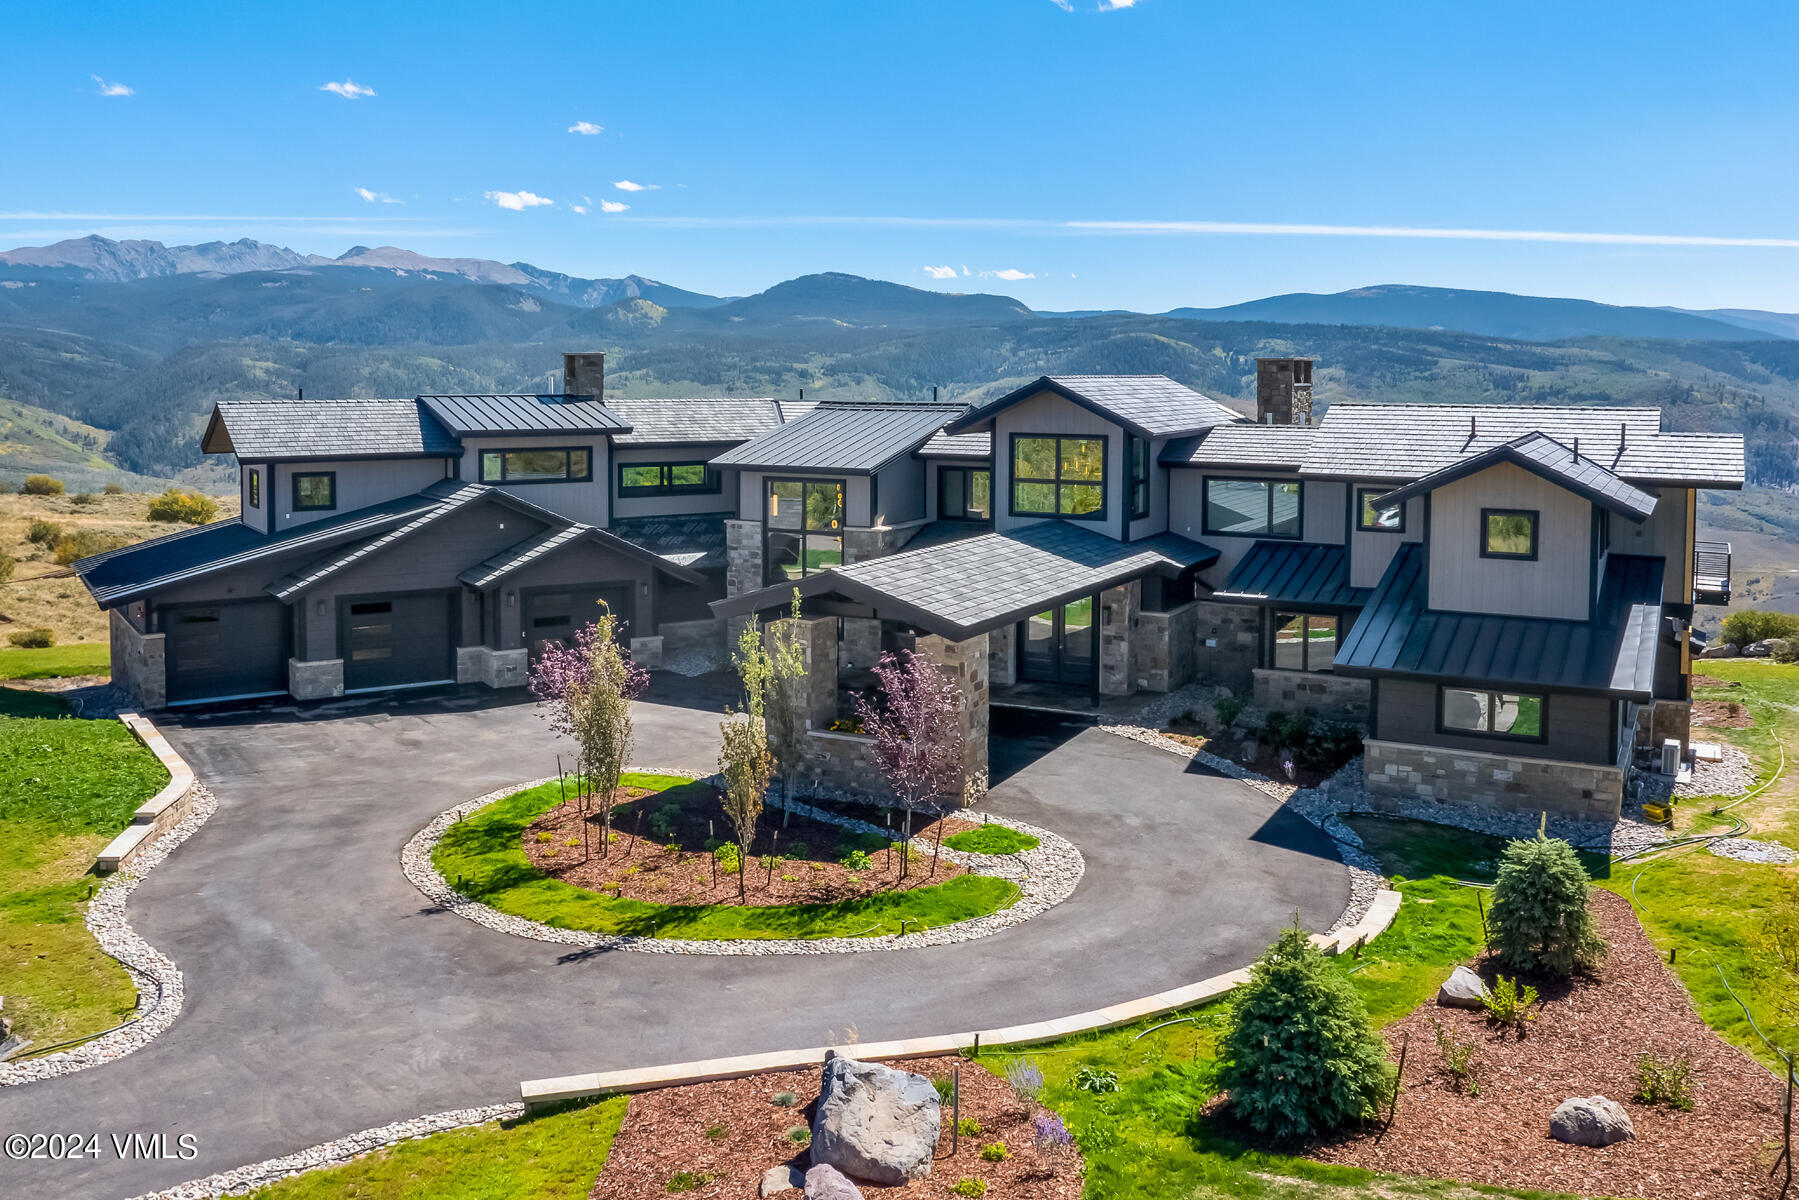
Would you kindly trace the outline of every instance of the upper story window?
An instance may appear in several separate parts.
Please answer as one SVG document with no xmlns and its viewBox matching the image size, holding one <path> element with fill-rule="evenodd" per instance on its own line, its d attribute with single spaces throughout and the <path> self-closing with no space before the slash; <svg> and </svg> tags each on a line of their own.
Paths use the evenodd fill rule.
<svg viewBox="0 0 1799 1200">
<path fill-rule="evenodd" d="M 293 507 L 294 511 L 327 510 L 336 508 L 335 483 L 335 472 L 307 472 L 292 475 Z"/>
<path fill-rule="evenodd" d="M 1481 512 L 1481 557 L 1533 560 L 1538 557 L 1538 533 L 1539 513 L 1535 510 L 1483 508 Z"/>
<path fill-rule="evenodd" d="M 1443 686 L 1439 690 L 1439 731 L 1524 740 L 1543 741 L 1546 736 L 1546 698 L 1540 695 Z"/>
<path fill-rule="evenodd" d="M 1302 486 L 1300 481 L 1244 479 L 1207 476 L 1204 485 L 1204 530 L 1206 534 L 1298 539 L 1302 533 Z"/>
<path fill-rule="evenodd" d="M 589 447 L 532 449 L 488 450 L 481 452 L 481 483 L 529 483 L 578 482 L 591 480 L 592 455 Z"/>
<path fill-rule="evenodd" d="M 1134 519 L 1148 516 L 1150 508 L 1150 441 L 1132 436 L 1129 440 L 1130 498 L 1130 516 Z"/>
<path fill-rule="evenodd" d="M 1013 434 L 1011 439 L 1012 467 L 1011 514 L 1022 516 L 1056 516 L 1074 519 L 1100 520 L 1105 518 L 1106 438 L 1047 436 Z"/>
<path fill-rule="evenodd" d="M 1383 532 L 1402 533 L 1404 529 L 1404 505 L 1377 506 L 1374 502 L 1375 498 L 1386 493 L 1391 488 L 1369 487 L 1356 489 L 1357 507 L 1357 529 L 1364 532 Z"/>
<path fill-rule="evenodd" d="M 808 574 L 843 564 L 844 485 L 841 480 L 766 479 L 765 486 L 764 531 L 764 583 L 773 584 L 803 578 Z"/>
<path fill-rule="evenodd" d="M 618 470 L 618 495 L 624 497 L 717 493 L 721 490 L 720 474 L 703 462 L 674 462 L 670 463 L 620 463 Z"/>
<path fill-rule="evenodd" d="M 260 470 L 252 468 L 247 471 L 247 495 L 249 507 L 260 508 Z"/>
<path fill-rule="evenodd" d="M 957 520 L 992 521 L 991 472 L 989 468 L 941 467 L 938 473 L 938 514 L 940 519 Z"/>
</svg>

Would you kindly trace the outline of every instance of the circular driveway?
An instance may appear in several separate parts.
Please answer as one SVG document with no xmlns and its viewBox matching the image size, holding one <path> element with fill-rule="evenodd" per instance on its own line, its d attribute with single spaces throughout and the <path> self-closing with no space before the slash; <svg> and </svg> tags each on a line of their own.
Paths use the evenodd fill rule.
<svg viewBox="0 0 1799 1200">
<path fill-rule="evenodd" d="M 220 800 L 217 814 L 139 886 L 129 909 L 135 929 L 184 971 L 188 1006 L 171 1029 L 147 1047 L 109 1066 L 0 1091 L 0 1133 L 166 1134 L 170 1159 L 28 1162 L 0 1161 L 0 1195 L 111 1197 L 151 1190 L 422 1113 L 516 1099 L 520 1079 L 826 1044 L 852 1032 L 869 1042 L 1051 1019 L 1165 990 L 1247 964 L 1296 912 L 1311 929 L 1329 926 L 1348 901 L 1348 876 L 1324 836 L 1253 788 L 1088 726 L 994 713 L 992 810 L 1059 831 L 1083 850 L 1087 874 L 1071 898 L 1025 925 L 952 947 L 847 956 L 720 958 L 579 951 L 497 933 L 431 907 L 399 871 L 398 853 L 418 828 L 456 801 L 554 771 L 560 746 L 531 705 L 462 691 L 164 719 L 158 723 Z M 660 675 L 638 710 L 636 766 L 711 770 L 725 683 Z M 194 1135 L 196 1158 L 172 1158 L 182 1134 Z"/>
</svg>

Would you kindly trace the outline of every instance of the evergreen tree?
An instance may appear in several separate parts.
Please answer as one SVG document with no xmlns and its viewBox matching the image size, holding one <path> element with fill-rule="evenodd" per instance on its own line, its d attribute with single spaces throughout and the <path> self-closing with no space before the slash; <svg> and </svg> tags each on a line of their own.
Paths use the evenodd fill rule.
<svg viewBox="0 0 1799 1200">
<path fill-rule="evenodd" d="M 1488 921 L 1491 944 L 1500 962 L 1516 971 L 1541 972 L 1564 977 L 1598 964 L 1607 947 L 1597 932 L 1589 906 L 1589 878 L 1574 848 L 1564 840 L 1547 838 L 1541 829 L 1536 839 L 1511 841 L 1503 853 L 1493 892 L 1493 901 Z"/>
</svg>

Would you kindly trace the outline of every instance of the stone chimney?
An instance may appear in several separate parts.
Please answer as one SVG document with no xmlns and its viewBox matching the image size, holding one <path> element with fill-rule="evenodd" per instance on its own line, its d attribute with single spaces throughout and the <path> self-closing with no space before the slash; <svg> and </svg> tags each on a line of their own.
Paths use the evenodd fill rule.
<svg viewBox="0 0 1799 1200">
<path fill-rule="evenodd" d="M 564 353 L 564 368 L 563 391 L 565 396 L 585 396 L 604 403 L 603 388 L 604 354 L 599 352 Z"/>
<path fill-rule="evenodd" d="M 1256 419 L 1260 424 L 1310 425 L 1312 413 L 1312 380 L 1313 360 L 1298 358 L 1257 358 Z"/>
</svg>

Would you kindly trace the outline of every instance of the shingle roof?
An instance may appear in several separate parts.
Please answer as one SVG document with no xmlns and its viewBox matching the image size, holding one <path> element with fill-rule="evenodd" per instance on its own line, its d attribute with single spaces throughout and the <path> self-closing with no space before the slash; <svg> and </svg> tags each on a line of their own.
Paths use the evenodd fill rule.
<svg viewBox="0 0 1799 1200">
<path fill-rule="evenodd" d="M 1032 613 L 1149 574 L 1173 575 L 1217 561 L 1218 550 L 1179 535 L 1165 533 L 1127 544 L 1065 521 L 1041 523 L 1005 533 L 991 533 L 899 553 L 811 575 L 797 584 L 802 596 L 836 593 L 942 636 L 959 640 L 1012 623 Z M 785 606 L 794 585 L 782 584 L 711 604 L 720 617 Z"/>
<path fill-rule="evenodd" d="M 595 399 L 571 396 L 518 394 L 514 395 L 421 395 L 417 401 L 454 433 L 461 435 L 502 435 L 524 433 L 550 433 L 573 434 L 626 432 L 631 426 L 609 407 Z"/>
<path fill-rule="evenodd" d="M 460 581 L 477 588 L 489 587 L 519 570 L 577 544 L 588 542 L 614 552 L 621 552 L 638 559 L 654 559 L 658 569 L 689 582 L 698 583 L 699 579 L 687 565 L 671 562 L 612 532 L 582 523 L 573 523 L 529 537 L 458 574 Z"/>
<path fill-rule="evenodd" d="M 922 457 L 990 459 L 992 451 L 991 433 L 983 431 L 975 433 L 951 434 L 940 432 L 932 436 L 918 451 Z"/>
<path fill-rule="evenodd" d="M 697 570 L 723 568 L 727 562 L 724 514 L 691 514 L 612 519 L 611 532 L 668 561 Z"/>
<path fill-rule="evenodd" d="M 1143 437 L 1174 437 L 1196 433 L 1213 426 L 1242 419 L 1238 413 L 1163 375 L 1047 375 L 975 409 L 950 425 L 949 432 L 958 434 L 996 415 L 999 411 L 1047 390 L 1116 421 Z"/>
<path fill-rule="evenodd" d="M 1160 456 L 1159 463 L 1169 466 L 1203 466 L 1292 470 L 1301 467 L 1318 431 L 1318 426 L 1273 425 L 1239 422 L 1214 426 L 1205 433 L 1171 441 Z"/>
<path fill-rule="evenodd" d="M 339 572 L 381 553 L 397 542 L 409 537 L 444 517 L 492 494 L 493 489 L 477 484 L 460 485 L 448 480 L 420 494 L 437 497 L 438 503 L 402 524 L 343 552 L 326 556 L 270 583 L 265 590 L 277 598 L 285 601 Z"/>
<path fill-rule="evenodd" d="M 870 473 L 893 459 L 914 450 L 965 409 L 962 405 L 833 401 L 820 404 L 814 411 L 757 439 L 712 458 L 712 464 L 746 469 L 832 471 L 860 474 Z"/>
<path fill-rule="evenodd" d="M 1628 483 L 1610 471 L 1545 434 L 1535 431 L 1505 444 L 1465 458 L 1376 499 L 1375 503 L 1383 507 L 1400 503 L 1504 462 L 1516 465 L 1639 523 L 1653 514 L 1658 499 Z"/>
<path fill-rule="evenodd" d="M 1653 693 L 1665 560 L 1660 557 L 1609 555 L 1594 620 L 1579 621 L 1425 609 L 1425 555 L 1419 542 L 1402 545 L 1336 655 L 1334 669 L 1341 674 L 1376 676 L 1385 674 L 1531 688 L 1596 692 L 1647 700 Z"/>
<path fill-rule="evenodd" d="M 1745 449 L 1743 436 L 1735 434 L 1694 432 L 1668 432 L 1645 438 L 1636 438 L 1629 442 L 1611 465 L 1614 471 L 1624 477 L 1651 485 L 1660 483 L 1731 488 L 1740 488 L 1745 482 Z"/>
<path fill-rule="evenodd" d="M 1212 599 L 1336 607 L 1359 607 L 1366 603 L 1372 589 L 1351 587 L 1348 582 L 1349 568 L 1346 546 L 1338 545 L 1268 540 L 1258 540 L 1231 571 L 1223 586 L 1213 593 Z"/>
<path fill-rule="evenodd" d="M 235 453 L 241 460 L 262 461 L 351 456 L 461 455 L 461 446 L 455 436 L 411 398 L 405 399 L 337 399 L 306 401 L 243 400 L 221 401 L 216 407 L 201 443 L 206 453 Z"/>
<path fill-rule="evenodd" d="M 771 398 L 615 398 L 607 403 L 631 426 L 629 433 L 614 434 L 613 443 L 619 446 L 740 443 L 760 436 L 782 425 L 781 407 Z"/>
</svg>

